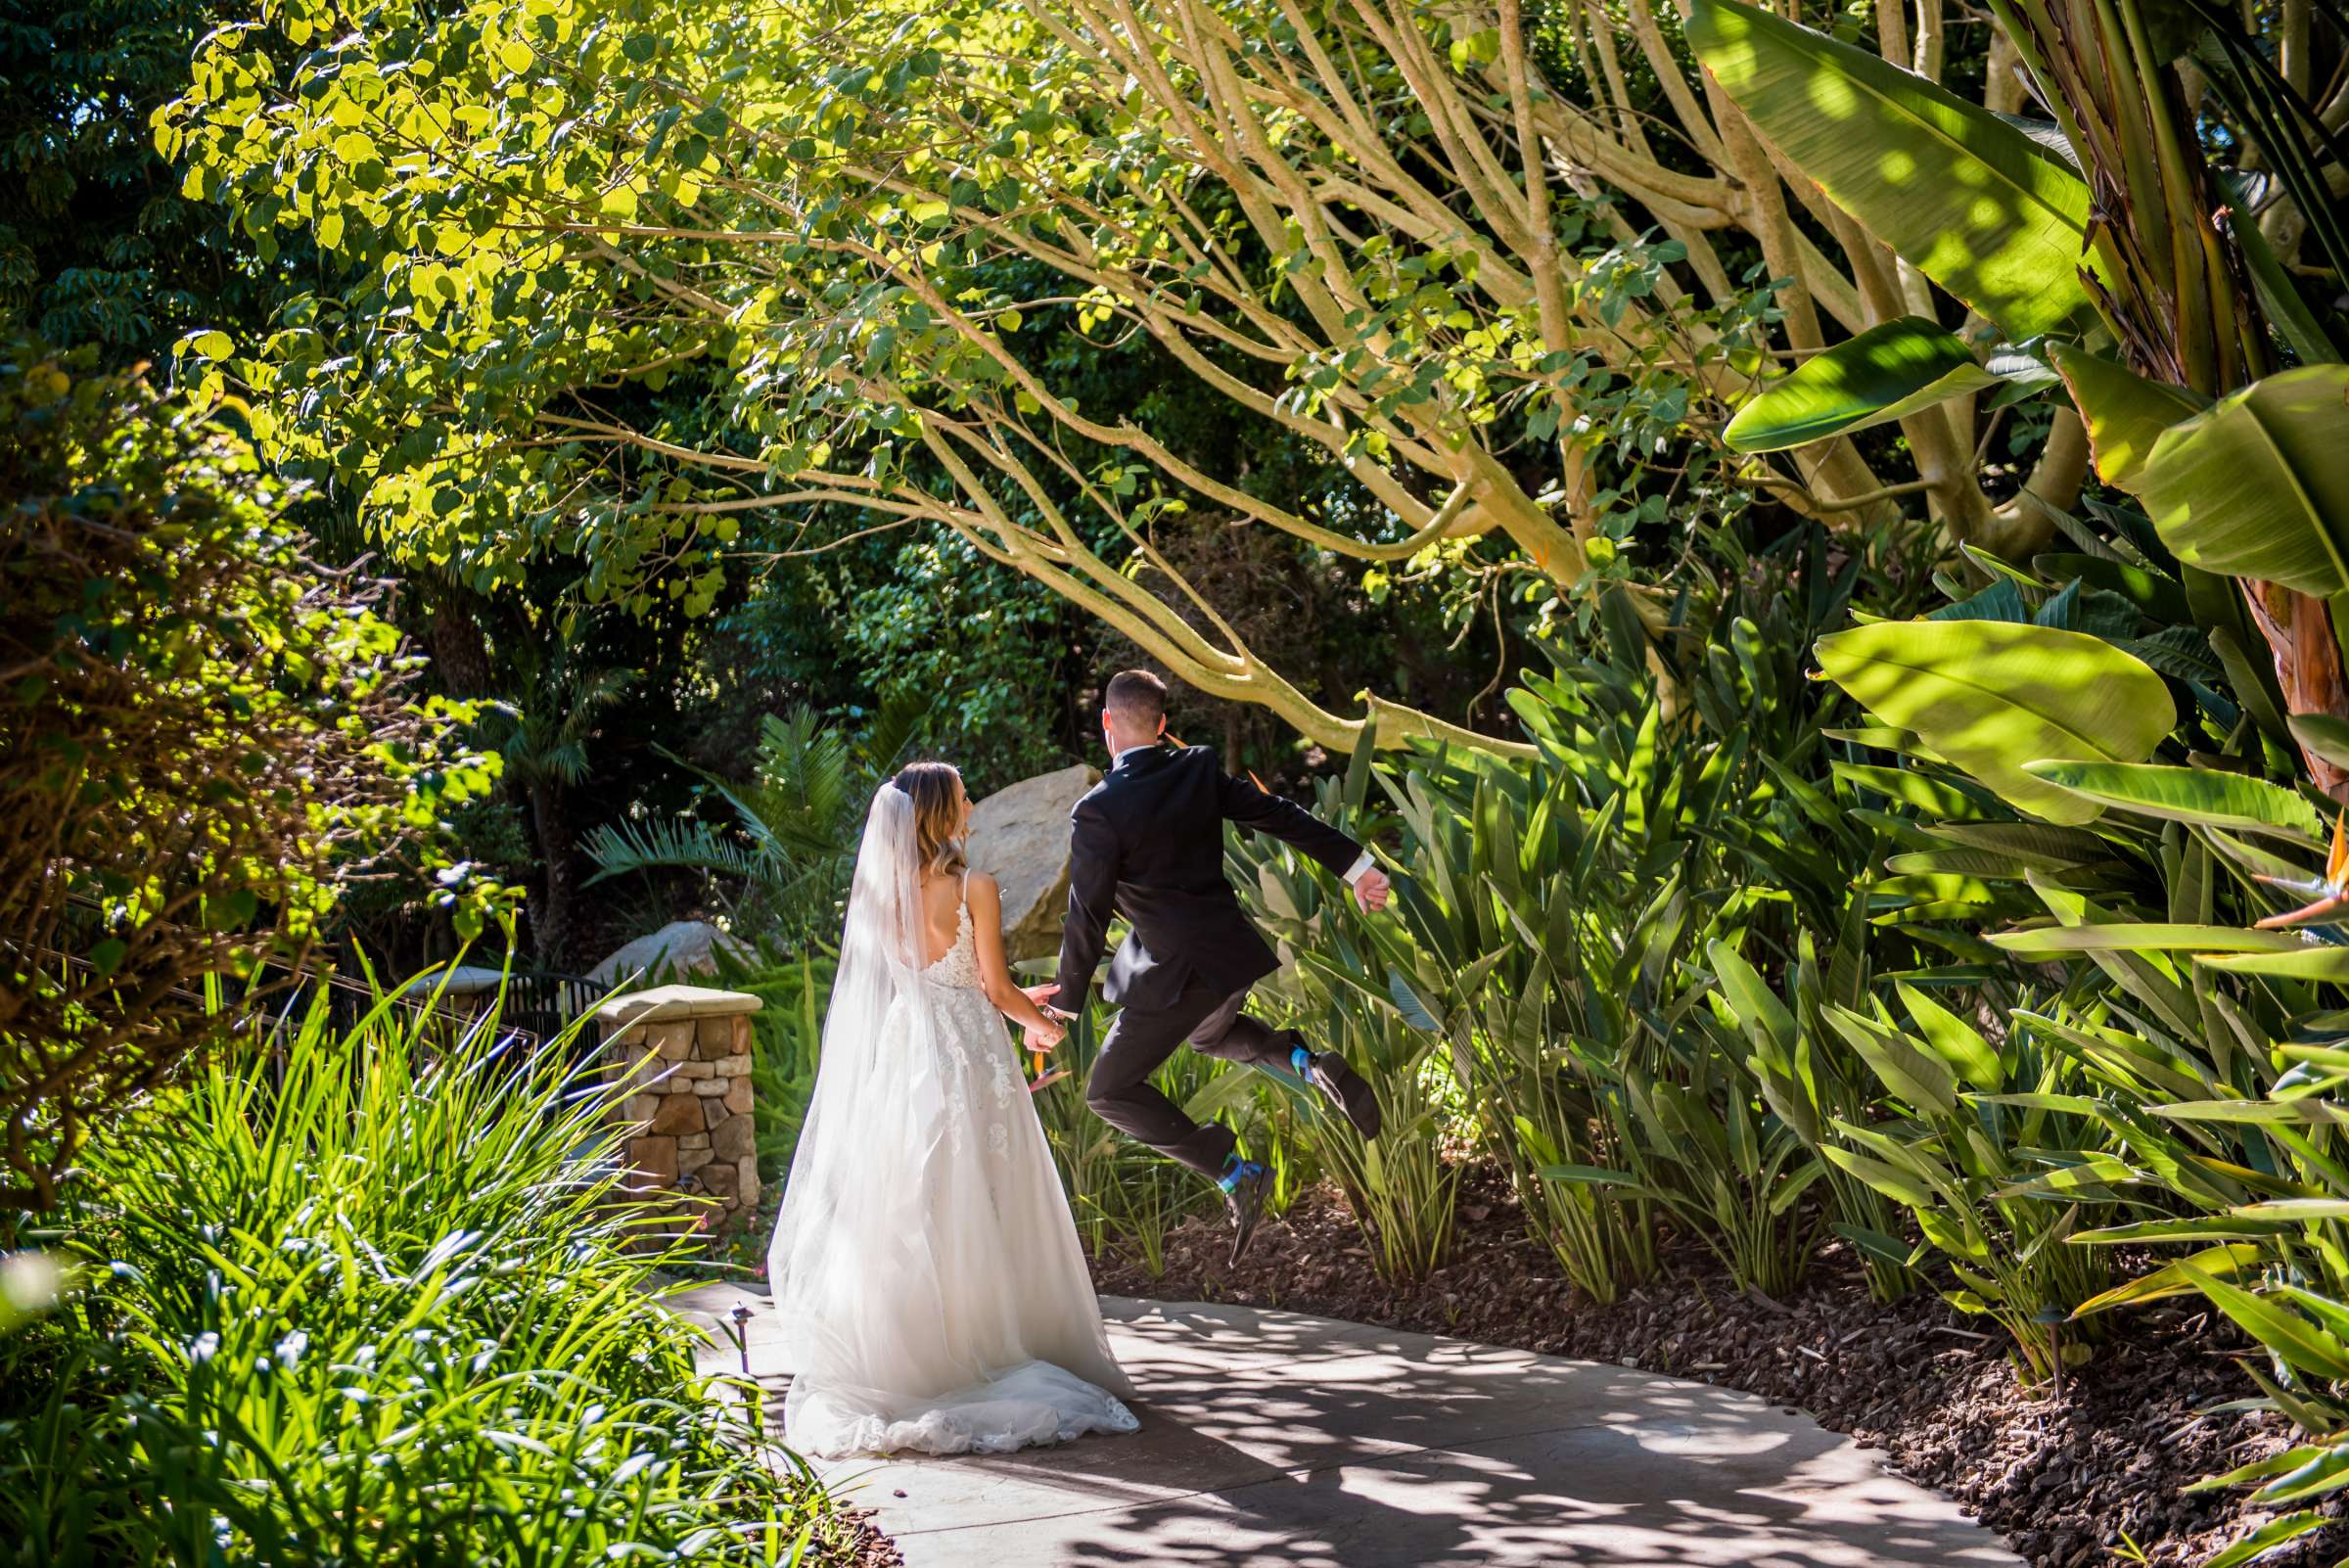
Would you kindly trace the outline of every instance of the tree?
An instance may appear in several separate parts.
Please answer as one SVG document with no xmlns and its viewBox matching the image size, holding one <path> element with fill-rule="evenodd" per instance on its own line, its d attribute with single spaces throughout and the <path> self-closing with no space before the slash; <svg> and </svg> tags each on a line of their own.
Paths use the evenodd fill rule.
<svg viewBox="0 0 2349 1568">
<path fill-rule="evenodd" d="M 253 27 L 218 34 L 160 134 L 210 190 L 365 263 L 342 297 L 308 299 L 232 370 L 271 403 L 280 450 L 364 487 L 372 525 L 396 553 L 500 577 L 534 550 L 584 547 L 591 595 L 712 603 L 739 517 L 781 508 L 873 527 L 940 527 L 1100 618 L 1203 692 L 1262 704 L 1332 750 L 1424 734 L 1496 744 L 1375 692 L 1343 715 L 1260 660 L 1153 545 L 1153 528 L 1187 514 L 1277 530 L 1361 566 L 1510 572 L 1537 597 L 1621 577 L 1587 547 L 1669 507 L 1729 506 L 1745 484 L 1822 517 L 1880 521 L 1917 493 L 1954 537 L 2027 553 L 2078 485 L 2086 447 L 2062 414 L 2024 493 L 2000 503 L 1979 483 L 1974 400 L 1903 418 L 1914 478 L 1884 478 L 1845 436 L 1794 453 L 1794 477 L 1724 452 L 1710 438 L 1767 364 L 1935 302 L 1925 282 L 1800 183 L 1787 187 L 1738 111 L 1682 66 L 1673 18 L 1563 8 L 1565 85 L 1546 77 L 1519 6 L 1056 0 L 1039 7 L 833 5 L 733 11 L 622 0 L 371 13 L 368 26 L 304 0 L 277 13 L 278 35 L 311 51 L 281 70 Z M 1065 368 L 1022 347 L 1043 313 L 1214 390 L 1236 424 L 1268 426 L 1318 453 L 1325 480 L 1304 499 L 1227 481 L 1146 426 L 1101 418 L 1067 392 Z M 724 367 L 725 419 L 693 433 L 646 413 L 642 392 L 700 366 Z M 1881 47 L 1937 69 L 1945 41 L 1894 16 Z M 2010 60 L 1992 62 L 1990 97 L 2004 108 L 2017 96 Z M 1652 103 L 1627 86 L 1627 50 L 1656 72 Z M 1668 443 L 1697 455 L 1661 482 L 1647 471 Z M 1050 281 L 1009 293 L 1007 268 Z"/>
<path fill-rule="evenodd" d="M 567 640 L 519 642 L 514 651 L 519 687 L 514 704 L 493 706 L 484 712 L 481 727 L 484 740 L 502 756 L 505 771 L 524 800 L 538 856 L 539 896 L 530 911 L 531 945 L 542 967 L 561 968 L 573 951 L 578 876 L 578 836 L 570 806 L 569 791 L 585 781 L 592 770 L 590 751 L 601 715 L 622 697 L 637 672 L 588 664 Z"/>
<path fill-rule="evenodd" d="M 159 156 L 148 124 L 156 110 L 187 91 L 195 46 L 230 10 L 218 0 L 91 0 L 59 9 L 14 8 L 0 23 L 0 161 L 16 191 L 0 226 L 0 324 L 32 332 L 61 348 L 93 344 L 115 365 L 162 355 L 188 330 L 264 325 L 270 302 L 270 279 L 254 262 L 256 244 L 230 211 L 183 193 L 183 174 Z M 273 233 L 267 259 L 280 260 Z"/>
<path fill-rule="evenodd" d="M 482 795 L 495 766 L 461 746 L 463 712 L 406 695 L 412 665 L 373 607 L 381 585 L 314 569 L 248 443 L 226 426 L 122 378 L 89 374 L 90 351 L 69 360 L 19 345 L 0 374 L 0 1158 L 18 1181 L 0 1188 L 0 1207 L 47 1209 L 93 1118 L 163 1081 L 186 1054 L 229 1032 L 299 970 L 342 888 L 435 839 L 441 810 Z M 470 896 L 453 868 L 440 893 L 453 905 Z"/>
</svg>

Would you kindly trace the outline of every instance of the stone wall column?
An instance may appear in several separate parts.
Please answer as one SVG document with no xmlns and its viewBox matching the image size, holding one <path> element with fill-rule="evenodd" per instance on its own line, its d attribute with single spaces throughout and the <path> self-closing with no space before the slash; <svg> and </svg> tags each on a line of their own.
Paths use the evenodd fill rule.
<svg viewBox="0 0 2349 1568">
<path fill-rule="evenodd" d="M 607 1078 L 626 1081 L 631 1090 L 620 1111 L 630 1126 L 624 1150 L 642 1187 L 701 1193 L 716 1202 L 713 1227 L 755 1206 L 760 1192 L 753 1116 L 751 1015 L 763 1005 L 756 995 L 682 985 L 668 985 L 615 996 L 598 1010 Z"/>
</svg>

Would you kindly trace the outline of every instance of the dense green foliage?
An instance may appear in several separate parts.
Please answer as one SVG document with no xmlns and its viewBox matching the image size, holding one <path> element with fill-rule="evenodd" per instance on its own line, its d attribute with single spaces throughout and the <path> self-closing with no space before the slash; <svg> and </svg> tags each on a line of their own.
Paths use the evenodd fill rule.
<svg viewBox="0 0 2349 1568">
<path fill-rule="evenodd" d="M 416 875 L 438 864 L 442 814 L 487 790 L 495 764 L 465 747 L 460 713 L 410 692 L 415 668 L 374 607 L 382 585 L 317 569 L 275 483 L 230 424 L 128 380 L 19 344 L 0 370 L 0 1156 L 13 1176 L 0 1206 L 46 1208 L 90 1121 L 155 1085 L 186 1050 L 234 1026 L 202 992 L 226 983 L 259 1003 L 322 935 L 342 887 L 366 876 Z M 479 926 L 479 901 L 461 870 L 437 885 L 436 898 Z"/>
<path fill-rule="evenodd" d="M 1676 1239 L 1767 1296 L 1848 1255 L 1880 1298 L 1928 1288 L 1999 1331 L 2030 1387 L 2054 1388 L 2143 1302 L 2195 1295 L 2256 1342 L 2245 1392 L 2304 1428 L 2307 1446 L 2239 1477 L 2281 1515 L 2221 1563 L 2313 1528 L 2349 1470 L 2349 846 L 2337 818 L 2349 794 L 2349 320 L 2344 317 L 2349 32 L 2335 7 L 2063 0 L 1860 7 L 1334 4 L 739 5 L 681 0 L 217 7 L 119 0 L 0 32 L 27 201 L 0 238 L 6 308 L 123 357 L 168 339 L 189 401 L 159 401 L 32 354 L 11 382 L 9 721 L 52 725 L 10 788 L 144 816 L 32 856 L 33 916 L 0 931 L 19 982 L 0 1011 L 11 1062 L 71 1051 L 147 960 L 136 934 L 180 896 L 200 975 L 236 975 L 323 932 L 415 935 L 438 890 L 407 873 L 354 899 L 318 862 L 451 824 L 483 866 L 530 886 L 528 944 L 547 968 L 679 912 L 716 914 L 762 950 L 725 978 L 759 993 L 758 1148 L 779 1185 L 816 1059 L 827 954 L 860 802 L 916 734 L 984 790 L 1086 750 L 1100 667 L 1147 661 L 1178 677 L 1176 728 L 1307 789 L 1391 861 L 1397 911 L 1371 919 L 1294 854 L 1235 841 L 1229 867 L 1292 962 L 1263 999 L 1379 1084 L 1387 1131 L 1367 1145 L 1293 1082 L 1177 1055 L 1160 1082 L 1195 1114 L 1228 1117 L 1286 1200 L 1333 1182 L 1385 1275 L 1421 1277 L 1446 1257 L 1466 1159 L 1503 1175 L 1563 1279 L 1601 1303 L 1655 1275 Z M 488 1467 L 520 1489 L 443 1515 L 422 1491 L 373 1502 L 416 1555 L 471 1555 L 476 1512 L 629 1464 L 665 1542 L 806 1499 L 719 1448 L 717 1415 L 649 1416 L 693 1393 L 666 1329 L 633 1360 L 586 1319 L 629 1272 L 594 1186 L 520 1108 L 375 1031 L 370 1075 L 299 1056 L 281 1086 L 235 1054 L 198 1072 L 141 1044 L 87 1100 L 21 1093 L 34 1191 L 88 1126 L 91 1181 L 66 1193 L 74 1247 L 131 1267 L 7 1352 L 37 1368 L 27 1539 L 161 1559 L 202 1507 L 262 1558 L 299 1556 L 306 1487 Z M 486 1372 L 429 1344 L 383 1362 L 448 1397 L 384 1472 L 250 1408 L 322 1397 L 345 1359 L 183 1351 L 385 1335 L 392 1289 L 423 1271 L 433 1329 L 460 1339 L 500 1292 L 541 1292 L 552 1338 L 499 1345 Z M 1089 1015 L 1036 1099 L 1087 1243 L 1158 1262 L 1168 1225 L 1215 1197 L 1092 1119 L 1079 1089 L 1104 1022 Z M 96 701 L 31 669 L 128 684 L 165 761 L 133 777 Z M 513 1398 L 532 1421 L 605 1409 L 587 1447 L 510 1445 L 480 1403 Z M 479 1180 L 483 1219 L 403 1208 L 481 1154 L 548 1181 Z M 397 627 L 478 718 L 396 710 Z M 188 1214 L 251 1213 L 215 1249 L 228 1289 L 191 1286 Z M 290 1195 L 331 1154 L 332 1210 L 377 1205 L 360 1245 Z M 368 556 L 403 581 L 391 611 L 307 563 Z M 411 1166 L 407 1138 L 460 1106 L 492 1130 Z M 501 793 L 431 755 L 464 744 L 501 759 Z M 301 1297 L 309 1269 L 350 1284 L 332 1312 Z M 311 486 L 301 540 L 272 484 Z M 126 1499 L 168 1501 L 137 1546 Z M 233 1437 L 182 1454 L 179 1422 Z M 183 1149 L 152 1132 L 209 1114 Z"/>
<path fill-rule="evenodd" d="M 258 326 L 279 293 L 277 281 L 308 247 L 298 239 L 284 252 L 275 238 L 261 251 L 231 214 L 182 188 L 183 175 L 157 152 L 149 125 L 155 112 L 186 91 L 195 43 L 235 12 L 217 0 L 89 0 L 55 8 L 12 7 L 0 17 L 0 185 L 12 193 L 0 220 L 0 328 L 33 334 L 62 347 L 93 346 L 116 368 L 142 358 L 161 361 L 183 334 L 199 329 Z"/>
<path fill-rule="evenodd" d="M 611 1091 L 576 1092 L 568 1038 L 523 1058 L 501 1044 L 494 1015 L 458 1040 L 424 1015 L 385 1004 L 345 1036 L 328 1029 L 323 1004 L 275 1039 L 228 1052 L 114 1126 L 58 1218 L 57 1243 L 79 1276 L 62 1311 L 0 1343 L 0 1552 L 21 1564 L 552 1564 L 645 1556 L 714 1563 L 826 1560 L 842 1530 L 807 1478 L 742 1440 L 740 1403 L 719 1403 L 693 1367 L 694 1335 L 649 1293 L 664 1253 L 639 1245 L 646 1222 L 620 1189 Z M 283 1071 L 260 1071 L 274 1045 Z"/>
</svg>

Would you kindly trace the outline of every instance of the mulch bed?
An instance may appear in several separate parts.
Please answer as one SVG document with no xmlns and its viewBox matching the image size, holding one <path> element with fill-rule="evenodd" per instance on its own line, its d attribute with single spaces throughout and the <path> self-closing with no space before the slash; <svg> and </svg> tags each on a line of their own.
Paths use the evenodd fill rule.
<svg viewBox="0 0 2349 1568">
<path fill-rule="evenodd" d="M 874 1510 L 843 1506 L 838 1511 L 841 1523 L 852 1535 L 849 1550 L 838 1557 L 826 1560 L 838 1568 L 903 1568 L 903 1557 L 896 1543 L 882 1531 L 874 1521 Z"/>
<path fill-rule="evenodd" d="M 1420 1285 L 1391 1286 L 1378 1279 L 1341 1198 L 1326 1189 L 1306 1194 L 1283 1220 L 1266 1222 L 1236 1272 L 1225 1265 L 1229 1230 L 1219 1221 L 1189 1220 L 1169 1234 L 1161 1278 L 1121 1258 L 1097 1263 L 1095 1281 L 1106 1294 L 1232 1302 L 1458 1337 L 1690 1378 L 1758 1395 L 1883 1451 L 1888 1469 L 1950 1496 L 2038 1568 L 2118 1563 L 2195 1564 L 2265 1518 L 2232 1493 L 2185 1494 L 2185 1485 L 2288 1447 L 2293 1433 L 2280 1415 L 2207 1411 L 2210 1407 L 2258 1392 L 2234 1364 L 2248 1345 L 2228 1323 L 2180 1301 L 2113 1317 L 2108 1340 L 2055 1391 L 2023 1389 L 1996 1325 L 1922 1295 L 1887 1306 L 1870 1302 L 1852 1258 L 1830 1250 L 1802 1290 L 1779 1302 L 1742 1293 L 1700 1248 L 1670 1255 L 1662 1277 L 1602 1309 L 1565 1285 L 1547 1252 L 1531 1239 L 1504 1180 L 1480 1171 L 1465 1182 L 1451 1260 Z M 2349 1542 L 2349 1524 L 2335 1524 L 2262 1560 L 2274 1567 L 2334 1561 Z"/>
</svg>

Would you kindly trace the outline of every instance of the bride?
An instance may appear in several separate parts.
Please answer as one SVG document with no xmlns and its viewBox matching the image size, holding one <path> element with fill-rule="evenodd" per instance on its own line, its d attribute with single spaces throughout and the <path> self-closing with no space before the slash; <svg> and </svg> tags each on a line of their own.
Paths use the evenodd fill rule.
<svg viewBox="0 0 2349 1568">
<path fill-rule="evenodd" d="M 959 844 L 972 808 L 958 772 L 943 762 L 911 763 L 876 792 L 860 847 L 816 1080 L 769 1253 L 769 1273 L 793 1377 L 785 1407 L 786 1442 L 806 1454 L 998 1452 L 1139 1425 L 1121 1399 L 1133 1391 L 1112 1357 L 1061 1186 L 999 1013 L 1024 1025 L 1036 1049 L 1058 1043 L 1063 1030 L 1013 985 L 1003 954 L 999 892 L 991 877 L 968 871 Z"/>
</svg>

